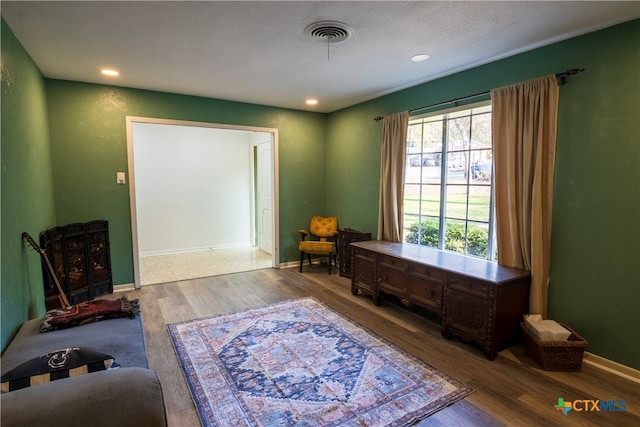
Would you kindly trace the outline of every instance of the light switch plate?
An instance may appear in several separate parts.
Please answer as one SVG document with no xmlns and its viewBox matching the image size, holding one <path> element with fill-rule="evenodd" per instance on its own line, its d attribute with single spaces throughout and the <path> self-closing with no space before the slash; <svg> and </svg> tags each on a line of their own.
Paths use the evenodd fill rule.
<svg viewBox="0 0 640 427">
<path fill-rule="evenodd" d="M 117 184 L 126 184 L 125 172 L 117 172 L 116 180 Z"/>
</svg>

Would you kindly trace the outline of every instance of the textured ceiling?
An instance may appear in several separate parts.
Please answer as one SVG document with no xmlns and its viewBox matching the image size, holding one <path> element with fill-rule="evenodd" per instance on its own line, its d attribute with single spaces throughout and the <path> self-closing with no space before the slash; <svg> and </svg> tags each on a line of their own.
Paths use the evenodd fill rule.
<svg viewBox="0 0 640 427">
<path fill-rule="evenodd" d="M 330 112 L 411 86 L 541 46 L 640 17 L 640 2 L 527 1 L 482 2 L 326 1 L 322 2 L 220 1 L 181 2 L 121 1 L 61 2 L 1 1 L 0 8 L 3 17 L 46 77 L 154 90 L 321 112 Z M 342 21 L 354 29 L 354 35 L 346 41 L 328 44 L 305 35 L 305 27 L 319 20 Z M 121 71 L 121 77 L 109 80 L 98 73 L 98 67 L 114 67 Z M 412 63 L 409 57 L 419 53 L 431 54 L 431 59 L 421 63 Z M 306 97 L 316 97 L 320 102 L 315 108 L 303 104 Z"/>
</svg>

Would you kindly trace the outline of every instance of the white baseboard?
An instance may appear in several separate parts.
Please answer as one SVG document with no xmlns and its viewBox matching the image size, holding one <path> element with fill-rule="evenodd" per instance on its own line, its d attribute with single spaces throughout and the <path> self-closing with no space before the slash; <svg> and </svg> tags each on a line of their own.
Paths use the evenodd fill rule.
<svg viewBox="0 0 640 427">
<path fill-rule="evenodd" d="M 299 265 L 299 261 L 288 261 L 290 262 L 281 263 L 279 264 L 279 268 L 291 268 L 298 267 Z"/>
<path fill-rule="evenodd" d="M 640 371 L 630 367 L 588 352 L 585 352 L 583 362 L 629 380 L 640 384 Z"/>
<path fill-rule="evenodd" d="M 125 283 L 127 284 L 122 284 L 114 285 L 113 288 L 113 293 L 125 292 L 134 291 L 135 289 L 134 283 Z"/>
<path fill-rule="evenodd" d="M 252 247 L 251 242 L 239 242 L 241 243 L 236 243 L 220 245 L 205 246 L 199 247 L 177 248 L 154 251 L 144 251 L 139 253 L 139 257 L 148 257 L 166 255 L 170 255 L 186 253 L 199 252 L 217 250 L 248 248 Z"/>
</svg>

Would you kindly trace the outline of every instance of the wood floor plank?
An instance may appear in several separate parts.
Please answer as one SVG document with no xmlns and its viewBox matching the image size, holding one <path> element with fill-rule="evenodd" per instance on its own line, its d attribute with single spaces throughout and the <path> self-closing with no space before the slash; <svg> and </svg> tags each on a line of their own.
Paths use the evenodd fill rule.
<svg viewBox="0 0 640 427">
<path fill-rule="evenodd" d="M 312 297 L 457 380 L 473 388 L 475 393 L 416 424 L 420 426 L 562 426 L 640 426 L 640 385 L 586 364 L 579 373 L 544 372 L 527 355 L 523 346 L 518 344 L 500 352 L 495 361 L 488 361 L 479 348 L 456 339 L 444 340 L 436 317 L 418 309 L 407 308 L 392 299 L 385 299 L 380 306 L 375 306 L 370 297 L 350 294 L 350 281 L 335 273 L 329 276 L 325 268 L 308 268 L 301 274 L 295 269 L 268 269 L 148 286 L 126 293 L 131 298 L 140 298 L 149 364 L 157 373 L 162 383 L 170 427 L 198 427 L 199 419 L 167 331 L 168 323 L 238 311 L 297 298 Z M 571 412 L 566 416 L 553 408 L 559 396 L 569 400 L 587 399 L 626 400 L 628 409 L 623 412 Z"/>
</svg>

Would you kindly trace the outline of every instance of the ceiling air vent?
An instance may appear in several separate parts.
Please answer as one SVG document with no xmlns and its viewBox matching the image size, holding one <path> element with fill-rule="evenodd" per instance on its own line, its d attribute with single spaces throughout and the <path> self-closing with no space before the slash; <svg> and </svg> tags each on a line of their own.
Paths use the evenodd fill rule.
<svg viewBox="0 0 640 427">
<path fill-rule="evenodd" d="M 330 43 L 335 43 L 344 41 L 351 37 L 354 33 L 353 29 L 344 23 L 336 21 L 319 21 L 306 27 L 305 34 L 317 40 Z"/>
</svg>

